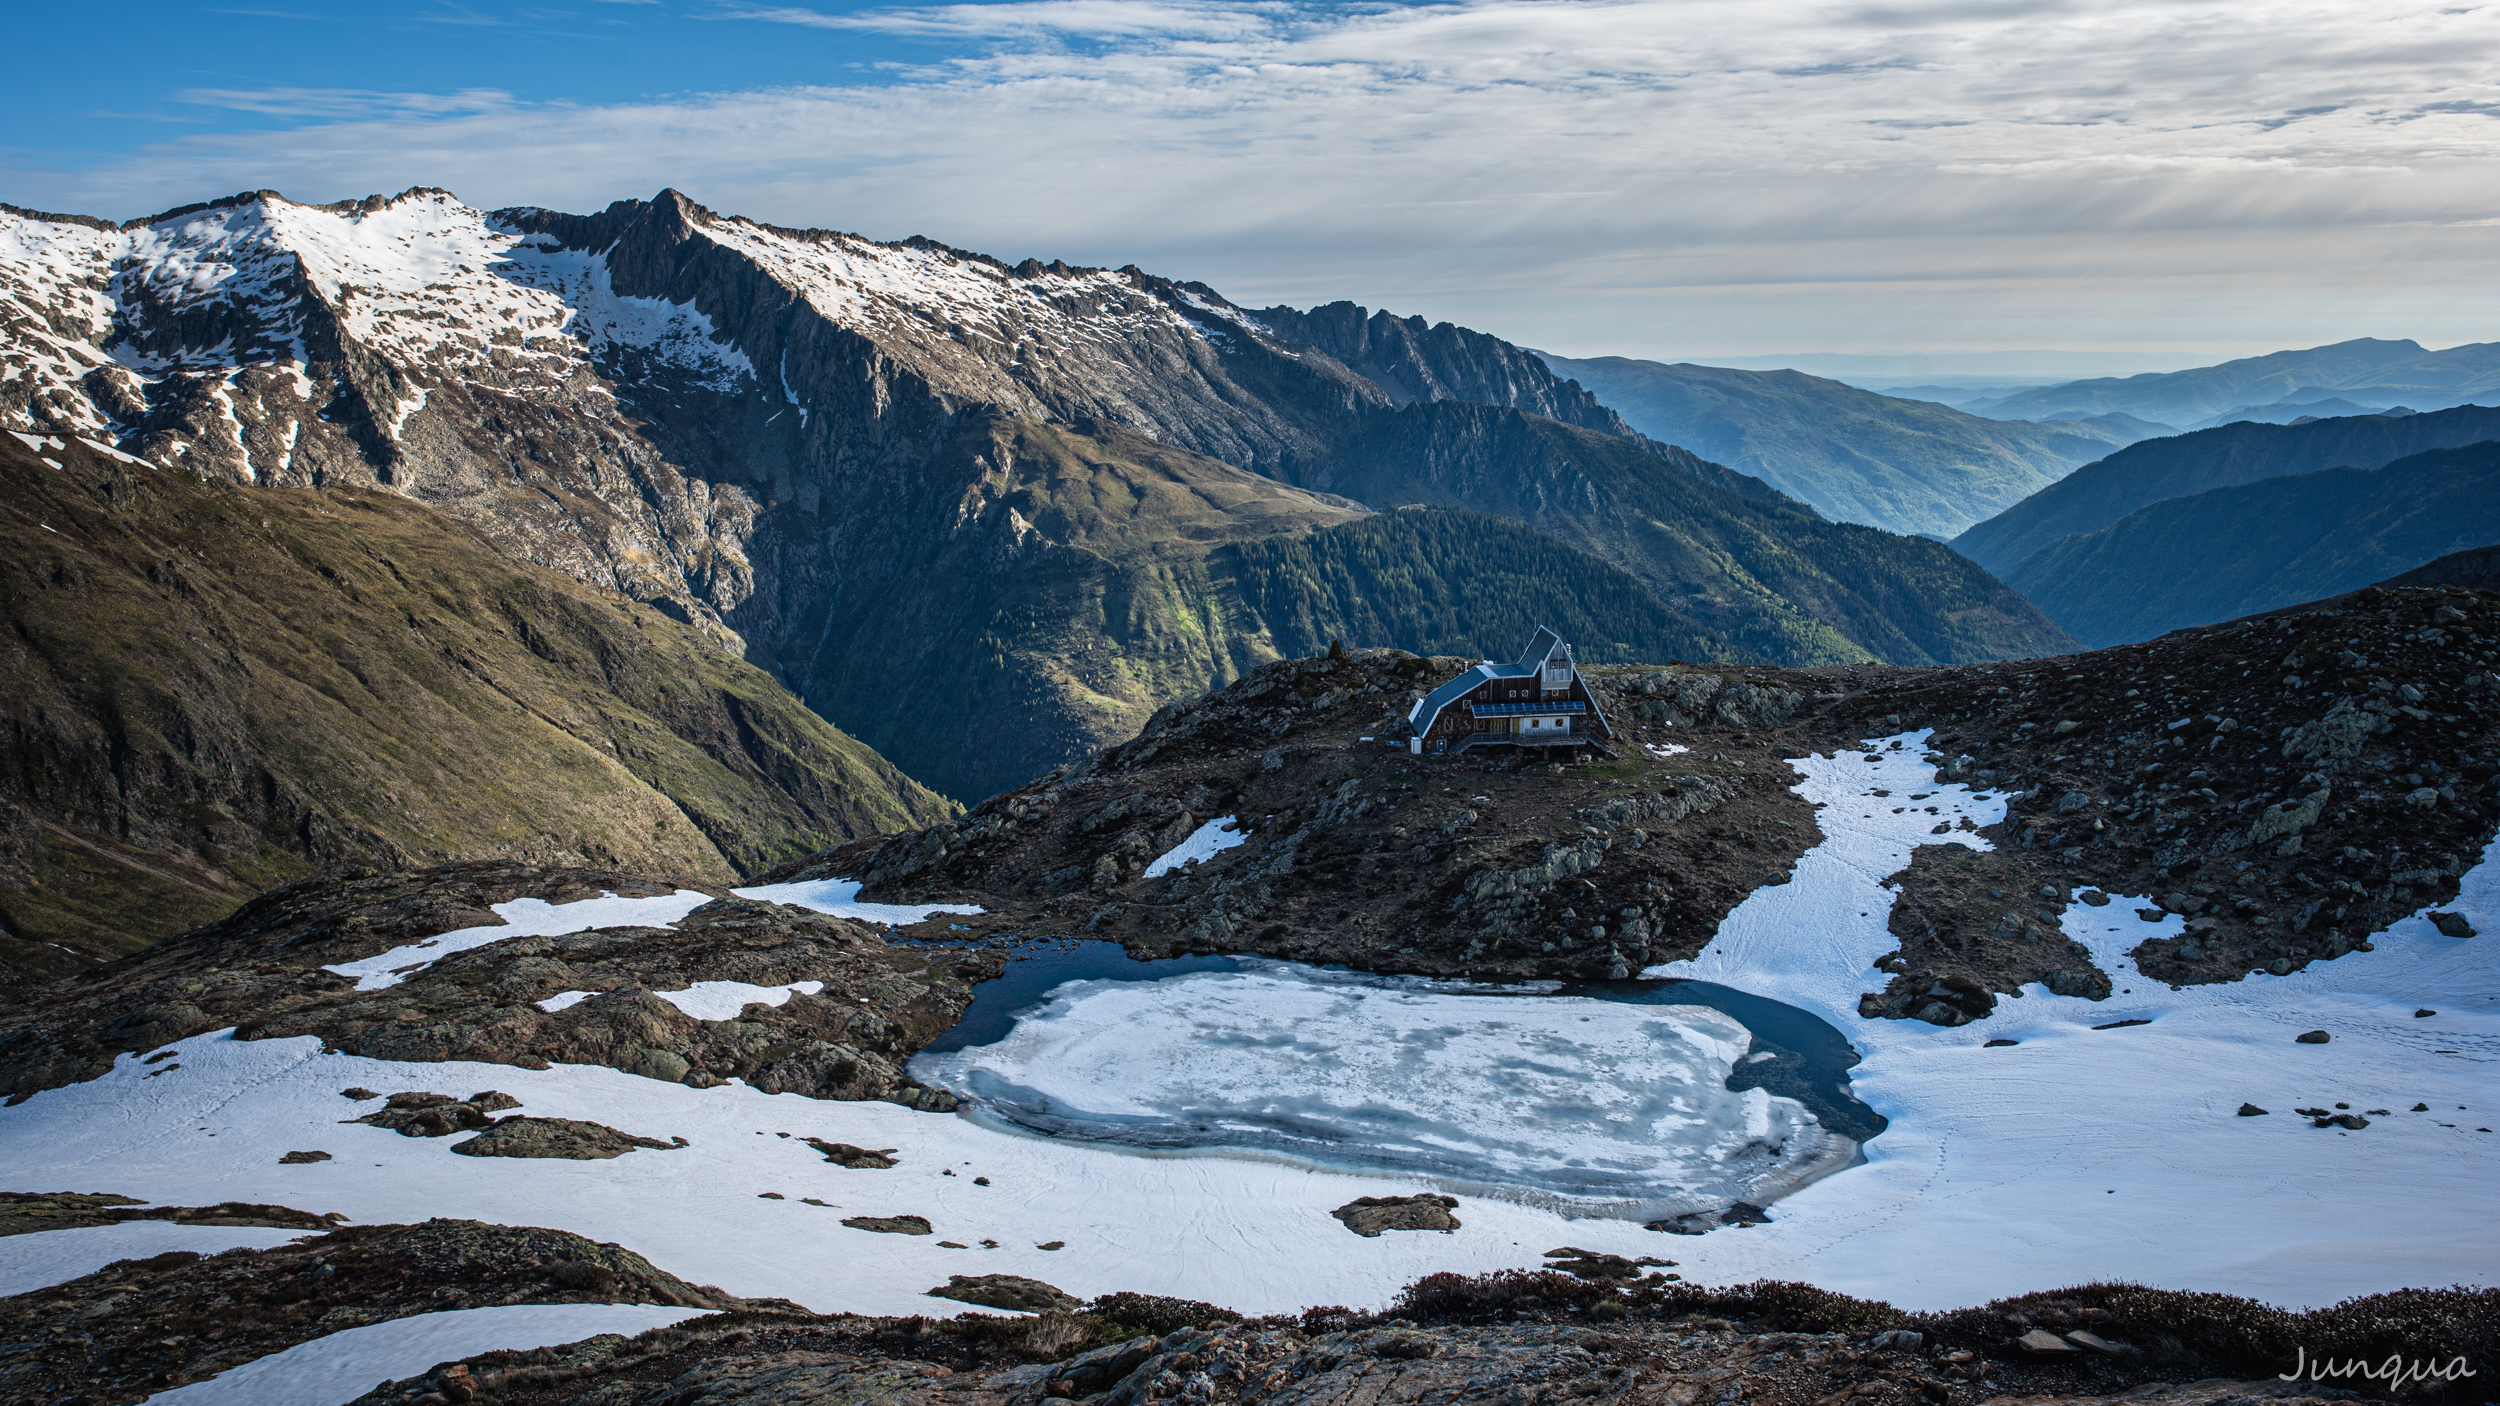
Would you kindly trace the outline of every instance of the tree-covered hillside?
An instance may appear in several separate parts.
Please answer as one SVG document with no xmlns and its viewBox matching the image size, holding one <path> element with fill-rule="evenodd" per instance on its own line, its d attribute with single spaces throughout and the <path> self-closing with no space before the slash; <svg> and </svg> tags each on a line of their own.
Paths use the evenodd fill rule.
<svg viewBox="0 0 2500 1406">
<path fill-rule="evenodd" d="M 1418 653 L 1509 658 L 1541 624 L 1557 630 L 1588 662 L 1726 658 L 1726 644 L 1671 609 L 1630 574 L 1513 521 L 1472 512 L 1409 507 L 1303 535 L 1246 542 L 1229 549 L 1230 565 L 1246 604 L 1262 618 L 1277 649 L 1288 658 L 1322 653 L 1335 639 L 1359 646 L 1394 646 Z"/>
</svg>

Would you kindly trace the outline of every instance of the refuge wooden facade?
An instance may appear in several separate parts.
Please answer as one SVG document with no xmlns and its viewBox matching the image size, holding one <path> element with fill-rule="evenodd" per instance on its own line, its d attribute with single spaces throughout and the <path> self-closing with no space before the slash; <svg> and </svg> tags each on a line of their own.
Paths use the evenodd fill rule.
<svg viewBox="0 0 2500 1406">
<path fill-rule="evenodd" d="M 1518 661 L 1508 664 L 1483 663 L 1418 699 L 1408 714 L 1409 748 L 1416 754 L 1442 755 L 1480 747 L 1589 748 L 1603 752 L 1614 735 L 1595 698 L 1584 684 L 1570 646 L 1549 628 L 1540 627 Z"/>
</svg>

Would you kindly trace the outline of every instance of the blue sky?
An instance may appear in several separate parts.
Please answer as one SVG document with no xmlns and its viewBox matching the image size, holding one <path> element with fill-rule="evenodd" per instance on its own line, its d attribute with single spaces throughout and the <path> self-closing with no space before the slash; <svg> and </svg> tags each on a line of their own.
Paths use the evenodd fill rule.
<svg viewBox="0 0 2500 1406">
<path fill-rule="evenodd" d="M 651 0 L 589 0 L 571 5 L 319 3 L 204 6 L 152 2 L 115 4 L 106 43 L 98 43 L 97 9 L 76 5 L 23 6 L 8 24 L 14 46 L 47 60 L 19 68 L 0 96 L 9 141 L 21 160 L 70 168 L 106 163 L 197 130 L 280 131 L 314 120 L 375 113 L 471 110 L 497 100 L 592 105 L 791 85 L 882 82 L 886 66 L 941 58 L 944 42 L 863 30 L 808 28 L 746 18 L 761 8 Z M 828 17 L 869 9 L 866 4 L 817 4 L 810 9 Z"/>
<path fill-rule="evenodd" d="M 1197 277 L 1248 304 L 1346 299 L 1470 324 L 1567 354 L 1673 356 L 2057 347 L 2130 353 L 2166 364 L 2372 335 L 2443 345 L 2500 336 L 2500 13 L 2458 0 L 2239 0 L 1487 0 L 1345 5 L 1296 0 L 1009 0 L 962 4 L 571 3 L 251 4 L 18 7 L 8 29 L 16 54 L 0 156 L 0 201 L 125 218 L 253 187 L 318 201 L 438 184 L 476 203 L 586 209 L 671 186 L 726 212 L 894 238 L 920 233 L 1015 260 L 1029 254 Z"/>
</svg>

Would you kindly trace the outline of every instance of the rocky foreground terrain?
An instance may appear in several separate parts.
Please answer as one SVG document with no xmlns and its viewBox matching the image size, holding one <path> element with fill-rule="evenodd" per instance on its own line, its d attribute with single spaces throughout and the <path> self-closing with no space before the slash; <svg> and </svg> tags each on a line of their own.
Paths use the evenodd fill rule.
<svg viewBox="0 0 2500 1406">
<path fill-rule="evenodd" d="M 120 1263 L 62 1284 L 0 1300 L 0 1330 L 16 1347 L 0 1359 L 0 1396 L 11 1401 L 125 1402 L 221 1371 L 314 1337 L 421 1312 L 520 1304 L 616 1302 L 670 1304 L 718 1310 L 797 1312 L 780 1301 L 759 1304 L 679 1280 L 630 1251 L 560 1231 L 438 1219 L 418 1225 L 342 1229 L 271 1250 L 230 1252 L 208 1257 L 183 1250 Z"/>
<path fill-rule="evenodd" d="M 557 1232 L 434 1221 L 333 1232 L 274 1250 L 157 1255 L 0 1303 L 0 1322 L 33 1338 L 0 1363 L 0 1387 L 11 1399 L 115 1406 L 327 1331 L 436 1309 L 518 1303 L 647 1302 L 723 1311 L 628 1340 L 609 1334 L 560 1348 L 488 1353 L 375 1387 L 356 1406 L 510 1403 L 514 1406 L 1030 1406 L 1055 1400 L 1353 1406 L 1400 1402 L 1768 1403 L 1772 1406 L 1921 1406 L 2122 1401 L 2138 1406 L 2350 1399 L 2347 1386 L 2282 1382 L 2295 1354 L 2375 1363 L 2437 1343 L 2441 1368 L 2488 1367 L 2500 1346 L 2500 1290 L 2404 1291 L 2295 1315 L 2234 1298 L 2100 1284 L 1947 1313 L 1916 1314 L 1791 1283 L 1711 1290 L 1664 1282 L 1607 1256 L 1567 1260 L 1576 1270 L 1427 1276 L 1381 1313 L 1327 1307 L 1254 1320 L 1196 1301 L 1113 1293 L 1084 1306 L 1036 1282 L 938 1285 L 932 1295 L 992 1303 L 1000 1290 L 1035 1296 L 1031 1316 L 826 1317 L 682 1283 L 627 1251 Z M 2414 1386 L 2415 1397 L 2469 1401 L 2487 1397 L 2477 1377 Z"/>
</svg>

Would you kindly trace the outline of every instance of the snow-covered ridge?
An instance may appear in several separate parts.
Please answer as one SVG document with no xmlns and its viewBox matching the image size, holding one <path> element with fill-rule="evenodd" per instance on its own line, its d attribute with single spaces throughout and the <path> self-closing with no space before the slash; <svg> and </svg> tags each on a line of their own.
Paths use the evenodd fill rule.
<svg viewBox="0 0 2500 1406">
<path fill-rule="evenodd" d="M 537 210 L 481 211 L 440 190 L 417 189 L 386 199 L 330 205 L 304 205 L 267 192 L 114 229 L 0 208 L 0 382 L 26 379 L 39 397 L 75 404 L 78 427 L 105 427 L 112 419 L 78 383 L 92 369 L 120 365 L 145 382 L 175 372 L 215 375 L 261 365 L 286 367 L 306 402 L 317 392 L 307 377 L 307 298 L 326 306 L 346 335 L 421 383 L 480 378 L 507 392 L 591 388 L 572 383 L 583 369 L 633 352 L 692 373 L 704 388 L 727 393 L 761 388 L 751 357 L 693 305 L 617 294 L 603 249 L 582 249 L 514 226 Z M 1029 264 L 1017 269 L 920 240 L 884 244 L 851 234 L 787 230 L 703 212 L 691 233 L 749 261 L 830 322 L 874 338 L 950 389 L 1017 402 L 1037 379 L 1123 362 L 1142 337 L 1177 335 L 1201 343 L 1265 329 L 1222 301 L 1183 292 L 1184 310 L 1126 271 Z"/>
<path fill-rule="evenodd" d="M 306 298 L 325 304 L 344 335 L 419 380 L 487 379 L 505 392 L 565 389 L 587 367 L 629 350 L 694 373 L 700 385 L 727 392 L 754 381 L 752 364 L 691 307 L 616 295 L 600 253 L 554 248 L 443 192 L 420 190 L 382 201 L 332 206 L 303 205 L 267 193 L 113 230 L 0 209 L 0 381 L 27 380 L 33 393 L 76 405 L 81 428 L 111 422 L 78 383 L 91 369 L 119 364 L 146 381 L 177 371 L 216 375 L 258 366 L 285 366 L 309 403 Z"/>
</svg>

